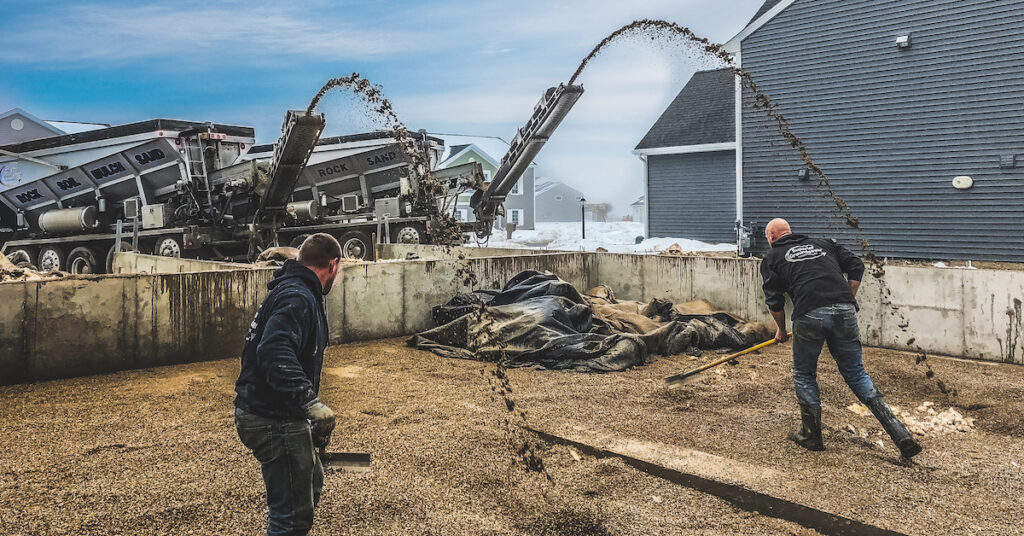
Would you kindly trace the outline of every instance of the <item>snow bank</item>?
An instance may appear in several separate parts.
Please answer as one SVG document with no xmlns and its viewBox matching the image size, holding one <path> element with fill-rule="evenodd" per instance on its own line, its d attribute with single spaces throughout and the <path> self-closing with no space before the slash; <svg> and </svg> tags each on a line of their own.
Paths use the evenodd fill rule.
<svg viewBox="0 0 1024 536">
<path fill-rule="evenodd" d="M 706 252 L 716 251 L 731 252 L 736 250 L 735 244 L 712 244 L 684 238 L 653 238 L 643 239 L 645 225 L 634 222 L 586 222 L 586 240 L 581 238 L 581 224 L 577 222 L 556 223 L 547 222 L 536 224 L 536 230 L 515 230 L 511 240 L 506 239 L 504 231 L 495 231 L 490 238 L 489 242 L 477 244 L 475 240 L 470 241 L 470 246 L 484 246 L 502 248 L 543 249 L 574 251 L 595 251 L 599 247 L 615 253 L 658 253 L 677 243 L 683 251 Z M 638 236 L 643 240 L 636 244 Z"/>
</svg>

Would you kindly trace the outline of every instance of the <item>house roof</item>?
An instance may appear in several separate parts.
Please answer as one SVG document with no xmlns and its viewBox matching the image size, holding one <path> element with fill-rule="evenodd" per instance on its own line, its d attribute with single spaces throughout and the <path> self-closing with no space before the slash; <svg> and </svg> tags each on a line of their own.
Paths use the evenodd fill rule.
<svg viewBox="0 0 1024 536">
<path fill-rule="evenodd" d="M 644 204 L 645 204 L 645 196 L 640 196 L 637 200 L 632 203 L 631 206 L 640 206 Z"/>
<path fill-rule="evenodd" d="M 637 150 L 646 149 L 710 144 L 735 141 L 735 93 L 733 72 L 731 67 L 708 71 L 701 71 L 694 74 L 636 147 Z"/>
<path fill-rule="evenodd" d="M 447 157 L 444 157 L 438 167 L 442 168 L 446 167 L 451 162 L 459 158 L 463 155 L 471 152 L 483 159 L 496 169 L 500 167 L 499 162 L 486 152 L 474 144 L 468 144 L 452 146 L 447 153 Z"/>
<path fill-rule="evenodd" d="M 66 133 L 65 131 L 61 130 L 56 126 L 31 114 L 20 108 L 16 107 L 0 114 L 0 120 L 14 116 L 19 115 L 50 131 L 55 135 L 62 135 Z"/>
<path fill-rule="evenodd" d="M 781 0 L 766 0 L 755 14 L 748 23 L 748 26 L 753 23 L 759 18 L 778 4 Z"/>
<path fill-rule="evenodd" d="M 582 196 L 582 192 L 564 183 L 557 181 L 546 180 L 536 185 L 534 193 L 535 196 L 546 192 L 557 187 L 564 187 L 581 196 Z"/>
<path fill-rule="evenodd" d="M 788 7 L 797 1 L 795 0 L 765 0 L 765 1 L 748 24 L 738 33 L 723 45 L 723 48 L 734 55 L 740 51 L 740 45 L 743 40 L 763 26 Z"/>
</svg>

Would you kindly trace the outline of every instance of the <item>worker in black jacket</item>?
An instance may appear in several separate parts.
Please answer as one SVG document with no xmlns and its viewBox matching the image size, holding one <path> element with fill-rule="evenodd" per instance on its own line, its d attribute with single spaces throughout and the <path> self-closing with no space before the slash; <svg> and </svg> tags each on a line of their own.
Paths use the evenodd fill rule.
<svg viewBox="0 0 1024 536">
<path fill-rule="evenodd" d="M 785 293 L 793 300 L 793 371 L 795 389 L 801 413 L 802 428 L 789 436 L 801 446 L 812 451 L 824 450 L 821 432 L 821 412 L 819 388 L 817 381 L 817 365 L 822 346 L 826 343 L 845 381 L 861 402 L 869 408 L 896 444 L 902 456 L 908 459 L 922 451 L 903 424 L 892 412 L 863 366 L 855 296 L 865 269 L 861 260 L 847 248 L 830 239 L 818 239 L 792 233 L 789 225 L 784 219 L 774 219 L 766 227 L 765 234 L 772 248 L 761 264 L 764 291 L 768 307 L 778 327 L 775 340 L 782 343 L 788 339 L 785 311 Z"/>
<path fill-rule="evenodd" d="M 269 290 L 250 328 L 243 351 L 240 374 L 236 383 L 235 424 L 242 443 L 251 450 L 261 465 L 269 509 L 267 535 L 306 535 L 312 526 L 314 508 L 319 500 L 323 482 L 323 469 L 316 451 L 327 446 L 335 424 L 334 412 L 318 398 L 324 348 L 328 342 L 328 328 L 323 298 L 331 289 L 339 270 L 341 247 L 332 236 L 320 233 L 308 237 L 299 248 L 298 260 L 287 260 L 268 286 Z"/>
</svg>

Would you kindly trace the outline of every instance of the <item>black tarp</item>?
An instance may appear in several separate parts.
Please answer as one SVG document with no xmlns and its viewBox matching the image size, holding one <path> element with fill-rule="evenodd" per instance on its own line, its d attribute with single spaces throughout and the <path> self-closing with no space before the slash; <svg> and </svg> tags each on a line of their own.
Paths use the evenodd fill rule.
<svg viewBox="0 0 1024 536">
<path fill-rule="evenodd" d="M 508 366 L 538 366 L 550 369 L 595 372 L 619 371 L 646 363 L 650 354 L 671 355 L 723 348 L 741 349 L 751 345 L 749 337 L 736 328 L 737 318 L 720 313 L 704 314 L 683 314 L 675 310 L 670 302 L 658 299 L 646 304 L 585 297 L 570 284 L 549 273 L 524 271 L 512 278 L 501 291 L 483 290 L 457 296 L 444 305 L 433 307 L 433 319 L 437 327 L 410 338 L 408 344 L 443 356 L 503 363 Z"/>
</svg>

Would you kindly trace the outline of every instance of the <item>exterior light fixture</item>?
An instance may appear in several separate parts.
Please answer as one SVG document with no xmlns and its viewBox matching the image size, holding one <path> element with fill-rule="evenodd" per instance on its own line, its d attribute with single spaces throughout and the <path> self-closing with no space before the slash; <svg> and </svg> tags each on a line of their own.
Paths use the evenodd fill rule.
<svg viewBox="0 0 1024 536">
<path fill-rule="evenodd" d="M 896 46 L 901 49 L 906 49 L 911 47 L 911 34 L 908 34 L 896 37 Z"/>
<path fill-rule="evenodd" d="M 952 184 L 956 189 L 963 190 L 968 189 L 972 187 L 974 182 L 972 178 L 968 176 L 958 176 L 953 178 Z"/>
<path fill-rule="evenodd" d="M 1016 167 L 1016 159 L 1017 155 L 1013 154 L 1007 155 L 1000 155 L 1000 169 L 1011 169 Z"/>
<path fill-rule="evenodd" d="M 802 181 L 808 180 L 810 176 L 809 174 L 809 170 L 806 168 L 802 168 L 798 171 L 798 175 L 797 178 Z"/>
<path fill-rule="evenodd" d="M 582 239 L 586 240 L 586 224 L 585 226 L 586 220 L 586 199 L 582 197 L 580 198 L 581 208 L 581 223 Z"/>
</svg>

